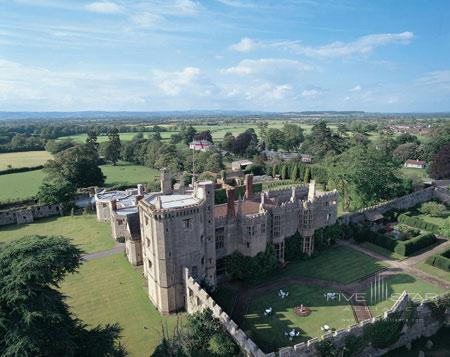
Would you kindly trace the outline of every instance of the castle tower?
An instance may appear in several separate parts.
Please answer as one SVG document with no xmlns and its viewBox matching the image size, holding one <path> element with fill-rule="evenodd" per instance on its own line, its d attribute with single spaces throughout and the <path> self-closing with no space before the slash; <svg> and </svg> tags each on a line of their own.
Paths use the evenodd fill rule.
<svg viewBox="0 0 450 357">
<path fill-rule="evenodd" d="M 161 192 L 165 195 L 172 194 L 172 183 L 170 173 L 168 169 L 166 168 L 162 168 L 160 171 L 160 180 Z"/>
<path fill-rule="evenodd" d="M 152 302 L 163 315 L 184 309 L 186 300 L 183 275 L 183 269 L 188 268 L 192 276 L 200 280 L 206 280 L 210 285 L 215 285 L 215 252 L 214 229 L 214 188 L 212 182 L 200 182 L 195 185 L 193 194 L 174 194 L 168 195 L 160 194 L 145 198 L 139 201 L 139 210 L 143 251 L 144 273 L 148 280 L 148 289 L 149 297 Z"/>
</svg>

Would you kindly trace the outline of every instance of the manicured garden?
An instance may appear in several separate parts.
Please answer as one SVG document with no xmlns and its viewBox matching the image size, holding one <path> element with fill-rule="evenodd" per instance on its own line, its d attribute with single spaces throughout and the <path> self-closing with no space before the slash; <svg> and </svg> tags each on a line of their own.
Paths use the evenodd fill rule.
<svg viewBox="0 0 450 357">
<path fill-rule="evenodd" d="M 368 306 L 373 316 L 382 315 L 384 311 L 390 309 L 400 296 L 403 291 L 407 291 L 411 298 L 415 300 L 421 300 L 431 298 L 446 292 L 444 289 L 437 287 L 415 277 L 405 274 L 399 274 L 397 275 L 384 278 L 380 285 L 383 289 L 366 289 L 364 292 Z"/>
<path fill-rule="evenodd" d="M 300 260 L 292 262 L 273 276 L 270 280 L 277 280 L 282 277 L 303 277 L 307 278 L 327 280 L 345 284 L 370 275 L 384 268 L 384 264 L 375 259 L 353 249 L 341 246 L 333 246 L 318 253 L 317 256 L 304 260 Z"/>
<path fill-rule="evenodd" d="M 177 316 L 162 317 L 149 301 L 141 269 L 135 269 L 131 266 L 121 253 L 85 262 L 78 273 L 70 275 L 66 278 L 61 287 L 61 291 L 68 296 L 67 302 L 71 308 L 72 313 L 90 325 L 119 323 L 123 329 L 122 334 L 122 341 L 130 356 L 140 357 L 149 356 L 161 340 L 161 327 L 167 323 L 169 332 L 172 332 L 177 320 Z"/>
<path fill-rule="evenodd" d="M 446 280 L 450 282 L 450 272 L 448 272 L 433 266 L 429 264 L 424 261 L 422 261 L 416 265 L 417 268 L 429 274 L 441 279 Z"/>
<path fill-rule="evenodd" d="M 140 183 L 146 184 L 153 181 L 154 179 L 159 177 L 160 174 L 158 170 L 154 169 L 144 166 L 121 161 L 115 166 L 109 164 L 100 166 L 103 173 L 106 177 L 105 185 L 108 186 L 125 185 L 129 185 L 131 186 Z"/>
<path fill-rule="evenodd" d="M 397 260 L 402 260 L 406 259 L 406 257 L 389 250 L 370 242 L 364 242 L 358 245 L 360 245 L 360 246 L 385 257 Z"/>
<path fill-rule="evenodd" d="M 12 168 L 33 167 L 37 166 L 42 165 L 48 160 L 52 158 L 52 155 L 46 151 L 27 151 L 29 152 L 0 153 L 0 171 L 7 169 L 11 166 Z"/>
<path fill-rule="evenodd" d="M 82 215 L 76 216 L 53 217 L 36 220 L 34 223 L 21 225 L 11 225 L 0 227 L 0 242 L 8 242 L 29 235 L 62 235 L 73 240 L 73 243 L 79 245 L 85 252 L 90 253 L 105 250 L 112 248 L 115 244 L 111 236 L 111 229 L 110 225 L 97 222 L 95 215 Z"/>
<path fill-rule="evenodd" d="M 245 317 L 243 328 L 261 349 L 265 351 L 274 351 L 282 347 L 299 343 L 322 335 L 321 326 L 326 325 L 333 329 L 343 328 L 355 323 L 353 313 L 350 305 L 343 297 L 328 301 L 324 294 L 331 292 L 330 289 L 307 286 L 300 284 L 294 284 L 283 287 L 283 291 L 289 292 L 289 296 L 283 299 L 278 296 L 278 289 L 252 299 L 247 313 Z M 294 312 L 294 308 L 303 304 L 311 310 L 311 315 L 304 317 L 300 317 Z M 293 329 L 298 330 L 301 334 L 291 340 L 284 333 Z M 265 316 L 263 311 L 272 306 L 272 314 Z"/>
</svg>

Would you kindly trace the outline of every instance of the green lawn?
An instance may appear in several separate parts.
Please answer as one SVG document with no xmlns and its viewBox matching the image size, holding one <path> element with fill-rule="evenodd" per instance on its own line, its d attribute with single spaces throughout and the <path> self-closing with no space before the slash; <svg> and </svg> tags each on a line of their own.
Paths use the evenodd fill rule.
<svg viewBox="0 0 450 357">
<path fill-rule="evenodd" d="M 267 352 L 276 350 L 278 348 L 303 342 L 311 338 L 323 335 L 320 327 L 326 324 L 335 329 L 340 329 L 355 323 L 350 304 L 343 298 L 338 301 L 328 301 L 323 295 L 331 290 L 330 289 L 313 287 L 298 284 L 285 286 L 283 290 L 289 292 L 289 296 L 283 300 L 277 295 L 278 290 L 272 292 L 265 295 L 256 297 L 251 301 L 247 315 L 245 316 L 244 329 L 261 349 Z M 293 308 L 301 304 L 303 304 L 312 310 L 311 314 L 306 317 L 299 317 L 294 313 Z M 284 335 L 285 331 L 290 331 L 293 327 L 302 333 L 291 341 Z M 264 310 L 269 307 L 273 307 L 273 314 L 270 316 L 264 316 Z"/>
<path fill-rule="evenodd" d="M 431 180 L 429 176 L 428 177 L 427 169 L 411 168 L 401 168 L 400 171 L 403 176 L 413 179 L 415 178 L 419 181 L 427 181 Z"/>
<path fill-rule="evenodd" d="M 109 224 L 97 222 L 95 215 L 83 215 L 81 216 L 74 216 L 54 217 L 37 220 L 34 223 L 22 225 L 9 225 L 0 228 L 0 242 L 8 242 L 29 235 L 62 235 L 72 239 L 74 243 L 78 245 L 84 250 L 89 253 L 105 250 L 112 248 L 115 243 L 111 236 L 111 228 Z"/>
<path fill-rule="evenodd" d="M 5 201 L 10 200 L 31 198 L 36 194 L 45 176 L 42 170 L 37 170 L 28 172 L 9 174 L 0 176 L 0 201 Z"/>
<path fill-rule="evenodd" d="M 339 246 L 333 246 L 326 250 L 318 253 L 314 258 L 302 261 L 302 260 L 289 263 L 289 264 L 272 278 L 275 280 L 281 277 L 298 276 L 328 280 L 346 284 L 374 273 L 386 267 L 382 263 L 373 258 L 350 248 Z"/>
<path fill-rule="evenodd" d="M 92 326 L 118 322 L 123 329 L 122 334 L 122 341 L 130 356 L 135 357 L 148 357 L 161 340 L 161 325 L 167 323 L 170 332 L 177 322 L 177 316 L 161 317 L 148 298 L 142 275 L 142 269 L 136 269 L 131 266 L 121 253 L 85 262 L 82 266 L 79 273 L 67 276 L 61 287 L 62 292 L 69 297 L 67 301 L 74 313 L 85 322 Z"/>
<path fill-rule="evenodd" d="M 426 263 L 424 260 L 416 265 L 417 268 L 429 274 L 448 281 L 450 282 L 450 273 Z"/>
<path fill-rule="evenodd" d="M 0 175 L 0 187 L 3 187 L 0 191 L 0 202 L 15 199 L 24 199 L 33 197 L 37 192 L 45 176 L 43 169 L 34 171 L 4 175 Z M 105 182 L 105 186 L 124 185 L 128 185 L 132 186 L 141 183 L 145 184 L 154 180 L 155 177 L 159 177 L 159 171 L 143 166 L 125 162 L 119 162 L 117 166 L 113 166 L 110 164 L 101 166 L 102 171 L 107 177 Z"/>
<path fill-rule="evenodd" d="M 148 167 L 125 162 L 119 162 L 116 167 L 110 164 L 101 166 L 102 172 L 106 177 L 105 186 L 124 185 L 135 185 L 139 183 L 145 184 L 152 181 L 160 175 L 159 171 Z"/>
<path fill-rule="evenodd" d="M 9 165 L 14 168 L 29 167 L 37 166 L 42 165 L 48 160 L 52 158 L 52 155 L 46 151 L 29 151 L 27 152 L 1 153 L 0 156 L 0 170 L 4 170 L 8 168 L 8 164 Z"/>
<path fill-rule="evenodd" d="M 360 244 L 358 244 L 362 247 L 370 250 L 385 257 L 386 257 L 398 260 L 402 260 L 406 259 L 406 257 L 391 251 L 375 244 L 368 242 L 364 242 Z"/>
<path fill-rule="evenodd" d="M 445 225 L 447 218 L 450 217 L 450 210 L 445 210 L 447 211 L 442 212 L 442 217 L 433 217 L 427 214 L 418 214 L 413 216 L 415 216 L 427 222 L 435 224 L 441 227 Z"/>
<path fill-rule="evenodd" d="M 382 314 L 390 308 L 391 308 L 402 292 L 406 290 L 413 300 L 421 300 L 434 297 L 435 296 L 446 292 L 446 291 L 427 282 L 406 274 L 400 274 L 383 279 L 384 280 L 382 291 L 386 291 L 387 292 L 378 294 L 374 288 L 371 293 L 370 288 L 364 291 L 368 305 L 374 317 Z"/>
</svg>

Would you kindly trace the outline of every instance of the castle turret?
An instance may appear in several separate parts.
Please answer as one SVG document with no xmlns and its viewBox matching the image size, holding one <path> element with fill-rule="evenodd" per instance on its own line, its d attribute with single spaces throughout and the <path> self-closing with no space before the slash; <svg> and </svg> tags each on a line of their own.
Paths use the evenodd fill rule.
<svg viewBox="0 0 450 357">
<path fill-rule="evenodd" d="M 316 185 L 315 180 L 311 180 L 309 184 L 308 197 L 308 201 L 313 202 L 316 196 Z"/>
<path fill-rule="evenodd" d="M 235 188 L 233 187 L 229 187 L 231 188 L 227 188 L 226 192 L 227 200 L 227 216 L 230 217 L 234 217 L 235 215 L 235 206 L 234 208 L 236 197 Z"/>
<path fill-rule="evenodd" d="M 168 169 L 166 168 L 162 168 L 160 171 L 160 177 L 161 193 L 165 195 L 172 194 L 172 183 L 170 173 Z"/>
</svg>

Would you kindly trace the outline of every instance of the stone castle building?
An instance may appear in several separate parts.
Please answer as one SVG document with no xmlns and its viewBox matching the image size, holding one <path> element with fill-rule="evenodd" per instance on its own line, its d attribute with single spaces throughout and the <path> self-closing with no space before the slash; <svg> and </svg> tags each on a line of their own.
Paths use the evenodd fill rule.
<svg viewBox="0 0 450 357">
<path fill-rule="evenodd" d="M 245 193 L 243 198 L 236 197 L 236 191 L 232 186 L 227 186 L 227 203 L 218 205 L 214 204 L 215 184 L 211 182 L 194 182 L 193 188 L 174 191 L 169 173 L 164 168 L 161 172 L 161 192 L 144 193 L 141 185 L 137 190 L 117 191 L 96 193 L 97 220 L 111 223 L 114 238 L 125 237 L 127 258 L 133 265 L 144 264 L 144 275 L 148 280 L 149 297 L 161 313 L 165 314 L 184 309 L 186 300 L 183 269 L 188 268 L 192 276 L 213 286 L 224 277 L 225 269 L 224 258 L 234 252 L 252 257 L 265 250 L 268 245 L 273 245 L 279 261 L 284 263 L 285 239 L 299 232 L 302 238 L 302 252 L 310 255 L 314 248 L 314 231 L 325 226 L 335 224 L 337 217 L 337 192 L 317 192 L 314 181 L 307 187 L 296 187 L 264 192 L 258 195 L 253 195 L 253 175 L 246 175 L 244 179 Z"/>
</svg>

